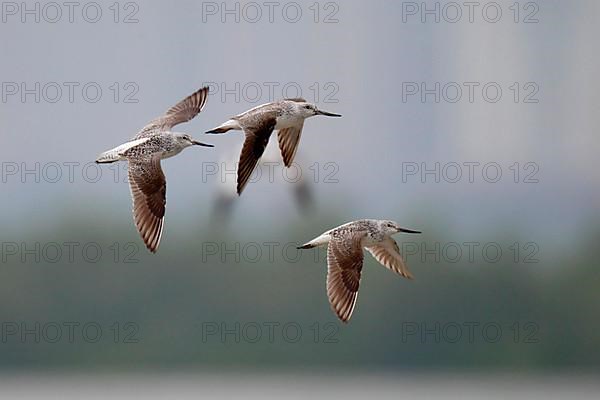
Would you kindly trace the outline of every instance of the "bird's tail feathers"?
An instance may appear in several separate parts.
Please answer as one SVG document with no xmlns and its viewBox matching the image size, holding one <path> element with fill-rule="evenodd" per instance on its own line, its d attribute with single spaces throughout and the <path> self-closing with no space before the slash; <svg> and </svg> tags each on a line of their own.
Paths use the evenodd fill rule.
<svg viewBox="0 0 600 400">
<path fill-rule="evenodd" d="M 95 162 L 98 163 L 112 163 L 120 160 L 121 159 L 121 155 L 117 152 L 113 150 L 109 150 L 109 151 L 104 152 L 99 155 Z"/>
<path fill-rule="evenodd" d="M 233 119 L 231 119 L 217 127 L 211 130 L 205 132 L 205 133 L 210 134 L 220 134 L 228 132 L 228 131 L 233 129 L 237 130 L 241 130 L 241 126 L 240 126 L 239 122 Z"/>
<path fill-rule="evenodd" d="M 331 239 L 329 234 L 323 234 L 318 237 L 308 242 L 301 246 L 297 247 L 299 249 L 308 249 L 320 246 L 327 244 L 330 240 Z"/>
</svg>

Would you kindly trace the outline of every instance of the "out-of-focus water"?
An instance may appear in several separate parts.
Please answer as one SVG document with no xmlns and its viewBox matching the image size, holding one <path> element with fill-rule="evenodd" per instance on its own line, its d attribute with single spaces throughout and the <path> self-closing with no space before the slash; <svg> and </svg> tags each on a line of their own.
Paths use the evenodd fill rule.
<svg viewBox="0 0 600 400">
<path fill-rule="evenodd" d="M 393 375 L 383 374 L 338 375 L 333 371 L 325 371 L 317 375 L 303 373 L 285 374 L 230 373 L 226 374 L 178 372 L 164 372 L 142 374 L 123 373 L 90 375 L 74 374 L 41 375 L 31 374 L 8 376 L 0 376 L 3 397 L 25 399 L 98 399 L 113 398 L 118 399 L 209 398 L 280 399 L 334 398 L 357 399 L 373 398 L 382 399 L 408 399 L 413 400 L 438 398 L 463 400 L 468 399 L 520 399 L 535 400 L 568 399 L 572 400 L 597 398 L 600 385 L 596 377 L 571 375 L 530 375 L 510 374 L 490 375 L 464 374 L 446 374 L 435 372 L 428 374 L 417 374 L 401 371 Z"/>
</svg>

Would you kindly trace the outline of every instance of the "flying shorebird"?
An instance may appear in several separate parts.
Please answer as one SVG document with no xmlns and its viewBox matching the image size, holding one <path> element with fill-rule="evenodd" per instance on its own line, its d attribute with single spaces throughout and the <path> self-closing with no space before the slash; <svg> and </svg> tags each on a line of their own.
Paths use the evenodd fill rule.
<svg viewBox="0 0 600 400">
<path fill-rule="evenodd" d="M 205 86 L 167 110 L 166 114 L 153 120 L 140 130 L 138 134 L 129 141 L 103 153 L 97 158 L 96 163 L 110 163 L 122 160 L 128 161 L 128 173 L 131 192 L 133 200 L 133 215 L 136 226 L 147 248 L 154 254 L 157 250 L 162 236 L 166 201 L 166 181 L 159 160 L 175 156 L 185 148 L 194 145 L 213 147 L 212 145 L 193 140 L 190 135 L 171 131 L 174 126 L 192 119 L 202 110 L 206 102 L 209 90 Z"/>
<path fill-rule="evenodd" d="M 240 195 L 263 153 L 273 131 L 278 129 L 278 140 L 285 167 L 291 166 L 297 150 L 305 118 L 319 115 L 341 117 L 341 115 L 319 110 L 314 104 L 307 103 L 303 98 L 293 98 L 265 104 L 258 106 L 231 118 L 219 126 L 205 133 L 221 134 L 231 130 L 243 130 L 246 136 L 238 164 L 237 185 L 237 193 Z"/>
<path fill-rule="evenodd" d="M 365 219 L 347 223 L 326 232 L 297 249 L 306 249 L 324 245 L 328 245 L 327 254 L 328 271 L 327 278 L 327 292 L 332 309 L 343 322 L 348 322 L 353 312 L 357 298 L 363 263 L 363 247 L 367 249 L 379 263 L 396 273 L 408 279 L 413 278 L 400 253 L 397 243 L 390 236 L 398 232 L 411 233 L 420 233 L 422 232 L 402 228 L 395 221 L 383 220 Z"/>
</svg>

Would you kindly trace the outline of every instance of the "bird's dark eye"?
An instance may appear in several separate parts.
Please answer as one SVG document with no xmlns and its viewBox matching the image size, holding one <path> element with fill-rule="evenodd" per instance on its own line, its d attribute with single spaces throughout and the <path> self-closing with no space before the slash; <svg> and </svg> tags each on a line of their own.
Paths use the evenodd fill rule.
<svg viewBox="0 0 600 400">
<path fill-rule="evenodd" d="M 306 109 L 310 109 L 311 108 L 310 105 L 306 105 L 305 108 Z"/>
</svg>

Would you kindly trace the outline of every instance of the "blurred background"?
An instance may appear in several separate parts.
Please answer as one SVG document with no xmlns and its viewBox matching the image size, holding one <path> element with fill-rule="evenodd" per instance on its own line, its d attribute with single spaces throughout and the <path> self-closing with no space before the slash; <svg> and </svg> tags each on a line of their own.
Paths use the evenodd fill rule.
<svg viewBox="0 0 600 400">
<path fill-rule="evenodd" d="M 225 393 L 279 395 L 370 394 L 473 397 L 514 395 L 590 397 L 598 390 L 600 273 L 596 253 L 600 232 L 600 193 L 597 78 L 600 60 L 595 42 L 600 5 L 594 1 L 515 1 L 468 4 L 449 2 L 344 1 L 340 2 L 100 2 L 96 3 L 2 2 L 0 50 L 2 54 L 0 254 L 0 378 L 7 393 L 87 395 L 127 395 L 142 390 L 149 396 L 201 393 L 214 396 Z M 202 114 L 176 129 L 215 145 L 214 149 L 192 148 L 162 163 L 168 183 L 165 230 L 156 256 L 146 251 L 133 223 L 125 163 L 95 166 L 96 155 L 131 138 L 142 126 L 203 85 L 209 85 L 212 93 Z M 409 282 L 384 269 L 367 253 L 357 307 L 349 324 L 340 323 L 330 309 L 325 291 L 326 261 L 324 249 L 299 252 L 294 247 L 339 224 L 361 218 L 391 219 L 424 234 L 395 236 L 416 279 Z M 205 137 L 203 132 L 250 107 L 282 98 L 300 96 L 344 118 L 312 118 L 306 122 L 295 167 L 284 171 L 275 147 L 240 198 L 232 194 L 236 158 L 243 140 L 240 132 Z"/>
</svg>

